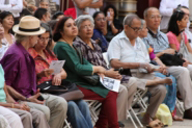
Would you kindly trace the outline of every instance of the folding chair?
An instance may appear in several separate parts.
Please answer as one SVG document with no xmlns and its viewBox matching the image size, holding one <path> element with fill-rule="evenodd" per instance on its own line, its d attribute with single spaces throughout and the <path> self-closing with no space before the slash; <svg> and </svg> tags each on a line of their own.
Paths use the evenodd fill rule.
<svg viewBox="0 0 192 128">
<path fill-rule="evenodd" d="M 127 118 L 130 118 L 132 123 L 133 123 L 134 127 L 137 128 L 138 128 L 138 127 L 135 122 L 134 119 L 135 118 L 138 123 L 140 127 L 144 127 L 143 126 L 141 122 L 138 117 L 138 115 L 139 115 L 145 112 L 147 108 L 147 105 L 144 99 L 143 100 L 143 96 L 147 93 L 148 90 L 147 89 L 143 91 L 144 90 L 138 89 L 137 90 L 137 91 L 135 95 L 133 100 L 132 105 L 133 106 L 137 103 L 139 104 L 141 108 L 137 111 L 133 111 L 135 110 L 131 107 L 131 109 L 129 110 L 127 110 L 128 116 L 127 114 Z"/>
<path fill-rule="evenodd" d="M 64 128 L 71 128 L 70 124 L 65 118 L 65 122 L 64 120 L 65 124 Z"/>
<path fill-rule="evenodd" d="M 95 125 L 96 121 L 98 120 L 98 116 L 100 111 L 101 103 L 99 101 L 95 100 L 85 100 L 86 103 L 87 101 L 91 115 L 93 125 Z"/>
</svg>

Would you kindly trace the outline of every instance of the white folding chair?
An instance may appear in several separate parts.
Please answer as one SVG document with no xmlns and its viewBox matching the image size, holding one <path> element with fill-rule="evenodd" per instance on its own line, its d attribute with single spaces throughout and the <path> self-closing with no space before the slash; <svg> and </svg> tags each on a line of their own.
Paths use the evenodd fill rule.
<svg viewBox="0 0 192 128">
<path fill-rule="evenodd" d="M 103 52 L 103 57 L 106 63 L 108 68 L 109 68 L 110 63 L 109 65 L 108 55 L 106 51 L 104 54 Z"/>
<path fill-rule="evenodd" d="M 95 125 L 96 121 L 97 123 L 99 113 L 100 111 L 101 103 L 99 101 L 95 100 L 85 100 L 86 103 L 87 101 L 91 115 L 93 125 Z"/>
<path fill-rule="evenodd" d="M 65 119 L 64 123 L 65 121 L 65 125 L 64 128 L 71 128 L 71 126 L 69 122 Z"/>
</svg>

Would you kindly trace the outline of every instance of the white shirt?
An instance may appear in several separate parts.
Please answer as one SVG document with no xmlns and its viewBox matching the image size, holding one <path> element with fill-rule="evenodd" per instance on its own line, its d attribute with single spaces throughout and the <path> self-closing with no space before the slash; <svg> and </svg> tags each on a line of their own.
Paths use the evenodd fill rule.
<svg viewBox="0 0 192 128">
<path fill-rule="evenodd" d="M 168 24 L 171 16 L 173 14 L 173 10 L 180 4 L 183 6 L 189 7 L 189 0 L 161 0 L 160 6 L 159 10 L 162 16 L 161 24 L 160 25 L 160 29 L 166 29 L 168 28 Z"/>
<path fill-rule="evenodd" d="M 22 11 L 23 7 L 23 1 L 21 0 L 9 0 L 9 4 L 4 4 L 5 2 L 5 0 L 0 0 L 0 10 L 3 11 L 8 11 L 12 13 L 15 18 L 20 16 L 20 12 Z M 12 5 L 16 5 L 14 6 L 12 8 Z"/>
<path fill-rule="evenodd" d="M 123 31 L 113 38 L 109 44 L 108 51 L 107 51 L 109 59 L 109 60 L 116 59 L 117 59 L 122 62 L 138 62 L 149 63 L 150 61 L 149 55 L 146 47 L 143 41 L 138 37 L 137 38 L 135 44 L 135 49 L 132 45 L 130 41 L 126 35 L 124 31 Z"/>
</svg>

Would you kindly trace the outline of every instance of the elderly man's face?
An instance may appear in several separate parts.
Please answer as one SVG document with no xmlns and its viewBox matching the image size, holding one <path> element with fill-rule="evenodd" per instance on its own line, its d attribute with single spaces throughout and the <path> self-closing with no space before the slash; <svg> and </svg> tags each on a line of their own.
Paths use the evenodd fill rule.
<svg viewBox="0 0 192 128">
<path fill-rule="evenodd" d="M 87 20 L 85 21 L 83 21 L 80 26 L 79 32 L 79 36 L 82 38 L 90 38 L 90 40 L 93 35 L 93 27 L 94 27 L 92 23 L 90 22 L 92 21 Z"/>
<path fill-rule="evenodd" d="M 152 30 L 158 30 L 158 28 L 160 24 L 161 20 L 161 16 L 159 10 L 155 9 L 152 9 L 148 10 L 147 18 L 146 16 L 145 18 L 147 24 L 147 27 Z"/>
<path fill-rule="evenodd" d="M 138 36 L 139 32 L 141 29 L 141 21 L 138 19 L 133 19 L 132 24 L 130 25 L 125 25 L 124 29 L 125 27 L 125 32 L 129 39 L 136 39 Z"/>
</svg>

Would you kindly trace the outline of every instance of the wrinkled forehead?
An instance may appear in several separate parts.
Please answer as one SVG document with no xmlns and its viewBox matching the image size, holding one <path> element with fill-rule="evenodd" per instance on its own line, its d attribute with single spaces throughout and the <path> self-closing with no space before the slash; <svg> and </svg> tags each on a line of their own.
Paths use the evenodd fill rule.
<svg viewBox="0 0 192 128">
<path fill-rule="evenodd" d="M 152 8 L 148 10 L 147 16 L 149 17 L 155 15 L 160 15 L 160 14 L 159 10 L 155 8 Z"/>
</svg>

